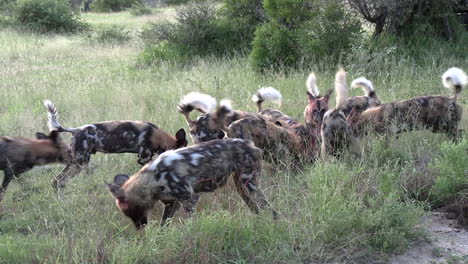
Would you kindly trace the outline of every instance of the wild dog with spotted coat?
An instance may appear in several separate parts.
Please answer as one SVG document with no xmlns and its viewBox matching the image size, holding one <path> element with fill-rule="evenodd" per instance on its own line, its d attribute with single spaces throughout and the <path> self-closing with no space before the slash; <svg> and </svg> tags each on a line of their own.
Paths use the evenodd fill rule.
<svg viewBox="0 0 468 264">
<path fill-rule="evenodd" d="M 138 172 L 131 177 L 122 174 L 115 176 L 114 183 L 108 184 L 109 189 L 116 200 L 117 207 L 133 221 L 138 230 L 148 223 L 148 214 L 158 200 L 164 204 L 164 210 L 161 225 L 165 224 L 167 219 L 172 217 L 181 205 L 188 216 L 191 216 L 195 209 L 201 192 L 212 192 L 226 184 L 229 177 L 233 173 L 233 179 L 238 192 L 252 212 L 258 214 L 260 209 L 269 208 L 276 220 L 278 214 L 268 203 L 257 185 L 257 179 L 262 169 L 262 151 L 254 146 L 251 141 L 238 139 L 226 139 L 222 140 L 215 140 L 176 150 L 166 152 L 161 155 L 153 162 L 145 166 Z"/>
<path fill-rule="evenodd" d="M 36 138 L 12 137 L 4 136 L 0 138 L 0 170 L 3 170 L 4 174 L 2 185 L 0 188 L 0 202 L 3 198 L 3 196 L 9 184 L 13 178 L 18 177 L 23 173 L 29 171 L 35 166 L 43 165 L 53 163 L 67 163 L 71 157 L 71 149 L 69 145 L 64 142 L 60 136 L 58 131 L 52 130 L 48 136 L 42 133 L 36 133 Z"/>
<path fill-rule="evenodd" d="M 361 77 L 352 81 L 351 88 L 360 88 L 364 91 L 365 95 L 361 96 L 353 96 L 347 99 L 345 103 L 340 108 L 346 117 L 352 112 L 350 111 L 355 111 L 362 112 L 371 107 L 377 106 L 382 104 L 381 103 L 378 97 L 372 82 L 367 79 L 363 77 Z"/>
<path fill-rule="evenodd" d="M 258 117 L 247 117 L 237 120 L 226 126 L 224 120 L 234 113 L 230 101 L 222 100 L 215 113 L 218 118 L 218 124 L 229 138 L 238 138 L 251 140 L 256 146 L 262 150 L 266 159 L 275 164 L 285 164 L 290 165 L 289 160 L 285 159 L 291 157 L 296 165 L 301 161 L 306 161 L 315 160 L 318 153 L 317 143 L 309 137 L 304 134 L 298 134 L 299 127 L 293 127 L 296 129 L 286 128 L 277 123 L 278 121 L 273 122 L 268 120 L 262 116 Z"/>
<path fill-rule="evenodd" d="M 407 131 L 418 130 L 430 130 L 434 133 L 446 133 L 453 141 L 457 140 L 460 134 L 459 125 L 462 113 L 462 107 L 457 102 L 459 96 L 463 88 L 467 83 L 467 76 L 461 69 L 453 67 L 446 71 L 442 76 L 442 82 L 445 87 L 454 91 L 454 97 L 436 96 L 424 96 L 383 104 L 379 106 L 368 109 L 362 113 L 356 112 L 350 114 L 348 118 L 353 130 L 356 135 L 363 135 L 367 130 L 382 134 L 389 133 L 396 134 Z"/>
<path fill-rule="evenodd" d="M 337 156 L 343 152 L 350 149 L 355 153 L 359 153 L 359 145 L 356 137 L 353 136 L 353 133 L 351 128 L 347 121 L 343 108 L 346 108 L 348 103 L 348 89 L 346 81 L 346 73 L 341 67 L 336 74 L 335 79 L 336 101 L 335 109 L 330 109 L 325 113 L 321 127 L 321 156 L 323 157 L 329 154 Z"/>
<path fill-rule="evenodd" d="M 90 160 L 91 155 L 97 152 L 108 153 L 138 153 L 138 163 L 144 165 L 150 162 L 154 154 L 159 154 L 167 150 L 175 149 L 187 146 L 186 133 L 182 127 L 174 136 L 172 136 L 152 123 L 146 122 L 125 120 L 123 121 L 108 121 L 85 125 L 77 128 L 64 128 L 58 121 L 58 115 L 57 108 L 49 99 L 43 102 L 48 112 L 48 124 L 50 130 L 56 130 L 60 132 L 67 132 L 72 134 L 72 141 L 73 159 L 59 175 L 53 180 L 53 187 L 56 189 L 63 187 L 68 179 L 77 175 Z"/>
<path fill-rule="evenodd" d="M 307 89 L 308 104 L 305 109 L 304 112 L 305 125 L 314 128 L 318 128 L 319 131 L 324 114 L 329 110 L 329 105 L 328 105 L 331 94 L 333 91 L 332 89 L 328 90 L 324 96 L 321 96 L 319 90 L 318 86 L 316 84 L 316 77 L 314 73 L 310 73 L 310 74 L 306 82 Z"/>
<path fill-rule="evenodd" d="M 218 118 L 215 113 L 211 112 L 216 108 L 217 103 L 215 99 L 209 95 L 193 92 L 186 95 L 181 101 L 178 106 L 178 110 L 184 117 L 189 127 L 190 133 L 194 143 L 205 142 L 211 140 L 224 138 L 224 132 L 218 127 L 216 119 Z M 254 97 L 254 100 L 257 104 L 258 109 L 261 110 L 261 105 L 264 101 L 269 100 L 277 103 L 281 101 L 281 94 L 275 89 L 271 87 L 260 89 Z M 234 121 L 247 117 L 251 117 L 255 118 L 259 116 L 259 113 L 254 113 L 235 110 L 225 121 L 227 126 Z M 190 119 L 190 114 L 193 110 L 197 110 L 202 114 L 194 120 Z"/>
</svg>

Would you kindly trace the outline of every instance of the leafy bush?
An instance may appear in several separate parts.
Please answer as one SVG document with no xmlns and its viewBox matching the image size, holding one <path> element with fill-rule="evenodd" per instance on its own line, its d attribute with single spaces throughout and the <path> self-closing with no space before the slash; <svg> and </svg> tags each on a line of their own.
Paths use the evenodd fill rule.
<svg viewBox="0 0 468 264">
<path fill-rule="evenodd" d="M 83 29 L 87 26 L 80 20 L 80 16 L 71 9 L 66 0 L 23 0 L 18 3 L 17 14 L 17 20 L 23 25 L 34 30 L 42 32 L 75 32 Z"/>
<path fill-rule="evenodd" d="M 163 4 L 170 5 L 179 5 L 186 4 L 191 0 L 165 0 L 161 2 L 165 3 Z"/>
<path fill-rule="evenodd" d="M 260 26 L 255 33 L 255 38 L 252 44 L 252 50 L 250 54 L 250 60 L 253 68 L 261 71 L 268 68 L 276 69 L 280 67 L 289 66 L 294 66 L 298 60 L 299 56 L 297 53 L 297 43 L 294 39 L 293 32 L 289 30 L 285 27 L 276 23 L 269 23 Z"/>
<path fill-rule="evenodd" d="M 345 52 L 351 49 L 355 40 L 360 39 L 361 27 L 359 21 L 346 13 L 344 7 L 338 0 L 325 2 L 313 0 L 305 1 L 288 0 L 284 1 L 276 0 L 265 0 L 264 7 L 271 20 L 268 24 L 260 26 L 255 33 L 255 38 L 252 43 L 252 50 L 250 57 L 252 67 L 257 71 L 262 71 L 267 68 L 272 68 L 297 66 L 301 63 L 308 63 L 317 59 L 330 58 L 335 61 Z"/>
<path fill-rule="evenodd" d="M 294 0 L 264 0 L 264 7 L 266 12 L 271 19 L 276 21 L 286 26 L 291 29 L 296 27 L 315 16 L 314 11 L 318 11 L 317 8 L 317 1 L 313 0 L 300 1 Z"/>
<path fill-rule="evenodd" d="M 231 25 L 236 32 L 239 32 L 239 37 L 240 37 L 238 41 L 242 42 L 244 46 L 249 46 L 253 39 L 256 28 L 260 25 L 268 21 L 268 18 L 263 7 L 263 0 L 224 0 L 224 5 L 221 10 L 221 15 L 227 19 Z"/>
<path fill-rule="evenodd" d="M 315 15 L 306 22 L 301 25 L 297 31 L 297 40 L 301 49 L 301 53 L 306 61 L 313 61 L 325 57 L 330 57 L 336 60 L 342 53 L 350 50 L 355 42 L 361 38 L 361 25 L 357 19 L 354 19 L 347 14 L 342 6 L 336 1 L 331 1 L 320 10 L 320 15 Z"/>
<path fill-rule="evenodd" d="M 134 0 L 96 0 L 93 4 L 93 9 L 99 12 L 117 12 L 122 11 L 127 8 L 130 8 L 134 2 L 137 2 Z"/>
<path fill-rule="evenodd" d="M 130 14 L 137 16 L 148 15 L 152 13 L 151 9 L 148 8 L 143 4 L 139 2 L 135 2 L 130 9 Z"/>
<path fill-rule="evenodd" d="M 216 10 L 213 4 L 204 2 L 193 2 L 176 10 L 178 11 L 174 22 L 170 22 L 166 21 L 152 24 L 141 32 L 141 36 L 149 50 L 143 54 L 151 54 L 150 59 L 162 58 L 177 56 L 181 59 L 191 58 L 195 56 L 224 55 L 241 49 L 243 44 L 239 42 L 239 33 L 234 30 L 229 20 L 224 19 L 217 16 Z M 168 56 L 161 56 L 165 52 L 169 52 Z M 157 56 L 152 56 L 155 54 L 160 54 Z M 145 59 L 144 61 L 150 62 Z"/>
<path fill-rule="evenodd" d="M 121 44 L 127 42 L 131 39 L 130 31 L 126 30 L 124 26 L 102 26 L 89 33 L 87 37 L 89 41 L 101 44 Z"/>
<path fill-rule="evenodd" d="M 436 35 L 444 35 L 448 38 L 451 39 L 454 32 L 451 32 L 457 23 L 449 20 L 450 15 L 454 15 L 457 5 L 461 6 L 463 1 L 455 0 L 448 0 L 444 1 L 434 0 L 396 0 L 392 1 L 380 0 L 348 0 L 350 7 L 354 9 L 360 13 L 364 19 L 371 23 L 375 24 L 375 28 L 374 35 L 377 36 L 384 32 L 391 34 L 411 36 L 415 28 L 423 26 L 428 30 L 427 35 L 435 34 Z"/>
</svg>

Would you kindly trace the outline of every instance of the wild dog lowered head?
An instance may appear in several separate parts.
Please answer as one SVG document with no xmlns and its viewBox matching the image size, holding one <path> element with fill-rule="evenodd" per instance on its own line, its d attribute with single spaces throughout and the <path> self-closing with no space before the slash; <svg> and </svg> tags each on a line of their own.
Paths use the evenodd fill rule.
<svg viewBox="0 0 468 264">
<path fill-rule="evenodd" d="M 201 192 L 212 192 L 225 184 L 232 173 L 235 186 L 244 201 L 253 213 L 259 213 L 259 209 L 269 208 L 276 219 L 278 214 L 268 203 L 257 185 L 257 180 L 262 168 L 262 151 L 254 146 L 251 141 L 239 139 L 224 139 L 205 142 L 193 146 L 166 152 L 132 176 L 120 175 L 115 176 L 114 183 L 107 184 L 116 201 L 117 206 L 126 216 L 130 218 L 138 229 L 142 228 L 148 221 L 148 214 L 158 200 L 164 204 L 164 210 L 161 225 L 165 224 L 167 219 L 172 217 L 181 205 L 188 216 L 193 214 Z"/>
</svg>

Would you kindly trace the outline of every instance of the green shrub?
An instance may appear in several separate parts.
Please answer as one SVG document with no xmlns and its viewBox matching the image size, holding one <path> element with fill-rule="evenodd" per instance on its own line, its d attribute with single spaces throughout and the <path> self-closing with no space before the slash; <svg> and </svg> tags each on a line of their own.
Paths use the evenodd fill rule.
<svg viewBox="0 0 468 264">
<path fill-rule="evenodd" d="M 214 5 L 206 2 L 193 2 L 176 10 L 178 11 L 174 22 L 162 21 L 164 22 L 154 23 L 142 31 L 141 36 L 149 50 L 147 53 L 154 54 L 155 50 L 160 56 L 150 56 L 150 58 L 171 58 L 175 53 L 182 59 L 192 58 L 196 56 L 201 56 L 216 55 L 220 56 L 231 53 L 242 48 L 242 43 L 239 42 L 239 33 L 234 30 L 229 20 L 218 17 Z M 161 55 L 161 52 L 169 52 L 168 56 Z"/>
<path fill-rule="evenodd" d="M 268 17 L 267 17 L 263 8 L 263 0 L 224 0 L 224 4 L 220 12 L 223 17 L 228 20 L 231 25 L 236 32 L 239 32 L 239 37 L 238 41 L 242 42 L 242 45 L 249 46 L 253 39 L 256 28 L 260 25 L 268 21 Z"/>
<path fill-rule="evenodd" d="M 21 24 L 27 27 L 40 32 L 75 32 L 84 29 L 86 26 L 80 19 L 79 15 L 72 10 L 68 4 L 68 1 L 64 0 L 22 0 L 18 2 L 17 14 L 16 12 L 17 19 Z"/>
<path fill-rule="evenodd" d="M 134 2 L 137 2 L 134 0 L 96 0 L 93 4 L 93 9 L 99 12 L 117 12 L 122 11 L 127 8 L 130 8 Z"/>
<path fill-rule="evenodd" d="M 125 27 L 121 26 L 117 26 L 102 26 L 90 32 L 87 37 L 89 41 L 101 44 L 122 44 L 131 40 L 130 31 L 125 29 Z"/>
<path fill-rule="evenodd" d="M 276 23 L 270 23 L 259 26 L 255 33 L 255 37 L 252 44 L 252 50 L 250 54 L 250 61 L 253 68 L 260 71 L 270 68 L 273 69 L 277 69 L 281 67 L 290 67 L 296 65 L 299 58 L 297 43 L 294 39 L 293 32 L 289 30 L 285 27 Z"/>
<path fill-rule="evenodd" d="M 347 14 L 340 1 L 303 1 L 289 0 L 285 1 L 273 0 L 265 0 L 264 7 L 271 20 L 268 24 L 264 24 L 257 29 L 252 45 L 250 60 L 252 67 L 257 71 L 262 71 L 267 68 L 277 68 L 296 66 L 305 63 L 316 62 L 321 59 L 332 59 L 332 62 L 336 62 L 340 55 L 350 50 L 355 40 L 361 38 L 361 26 L 358 20 Z"/>
<path fill-rule="evenodd" d="M 315 15 L 306 22 L 300 25 L 296 35 L 299 45 L 301 49 L 301 53 L 307 63 L 325 57 L 330 57 L 336 60 L 341 54 L 350 50 L 355 42 L 361 38 L 361 25 L 359 21 L 346 13 L 342 5 L 337 1 L 330 1 L 320 9 L 320 15 Z"/>
<path fill-rule="evenodd" d="M 315 0 L 300 0 L 302 1 L 294 0 L 264 0 L 264 8 L 270 19 L 274 20 L 290 28 L 295 28 L 316 15 L 315 13 L 318 11 L 317 5 L 321 3 Z"/>
<path fill-rule="evenodd" d="M 130 14 L 137 16 L 147 15 L 152 14 L 152 13 L 151 9 L 150 9 L 143 4 L 139 2 L 135 2 L 130 9 Z"/>
<path fill-rule="evenodd" d="M 165 5 L 179 5 L 186 4 L 191 1 L 189 0 L 166 0 L 162 1 Z"/>
</svg>

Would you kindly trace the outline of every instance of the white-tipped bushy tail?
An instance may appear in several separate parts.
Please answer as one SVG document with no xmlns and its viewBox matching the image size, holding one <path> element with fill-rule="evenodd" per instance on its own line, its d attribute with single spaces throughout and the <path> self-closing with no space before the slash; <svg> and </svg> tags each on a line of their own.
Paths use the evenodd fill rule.
<svg viewBox="0 0 468 264">
<path fill-rule="evenodd" d="M 447 88 L 454 90 L 455 94 L 454 96 L 456 100 L 461 92 L 462 88 L 467 85 L 467 77 L 466 73 L 462 70 L 458 68 L 454 67 L 453 67 L 448 70 L 442 75 L 442 79 L 443 85 Z"/>
<path fill-rule="evenodd" d="M 370 96 L 371 93 L 376 91 L 375 90 L 371 81 L 363 77 L 361 77 L 352 81 L 351 86 L 351 88 L 361 88 L 364 92 L 366 96 Z"/>
<path fill-rule="evenodd" d="M 228 130 L 228 129 L 226 125 L 226 120 L 228 116 L 232 116 L 234 113 L 234 111 L 230 100 L 224 99 L 222 100 L 221 100 L 220 104 L 215 113 L 213 118 L 218 127 L 222 129 L 225 133 L 227 136 Z"/>
<path fill-rule="evenodd" d="M 228 116 L 233 114 L 234 111 L 232 105 L 231 101 L 227 99 L 222 99 L 224 100 L 221 100 L 219 109 L 228 115 Z"/>
<path fill-rule="evenodd" d="M 179 104 L 179 109 L 181 112 L 188 113 L 195 109 L 203 113 L 207 113 L 214 109 L 215 108 L 217 103 L 215 98 L 209 95 L 196 92 L 191 92 L 183 97 L 183 98 Z"/>
<path fill-rule="evenodd" d="M 272 87 L 262 87 L 252 96 L 252 100 L 257 104 L 257 108 L 258 112 L 262 112 L 262 103 L 265 101 L 270 101 L 274 102 L 279 106 L 281 105 L 282 97 L 281 93 L 276 89 Z"/>
<path fill-rule="evenodd" d="M 346 73 L 343 68 L 340 68 L 336 74 L 335 76 L 335 80 L 336 100 L 336 108 L 341 108 L 345 103 L 348 98 L 348 89 L 346 81 Z"/>
<path fill-rule="evenodd" d="M 261 87 L 257 92 L 257 93 L 252 96 L 252 100 L 257 103 L 261 101 L 265 101 L 267 100 L 272 101 L 278 104 L 278 105 L 281 104 L 282 96 L 280 92 L 276 89 L 272 87 Z"/>
<path fill-rule="evenodd" d="M 47 110 L 48 114 L 48 123 L 49 131 L 56 130 L 58 130 L 60 133 L 62 129 L 63 131 L 63 128 L 59 122 L 58 121 L 58 117 L 59 117 L 57 109 L 53 102 L 50 100 L 45 100 L 43 103 Z"/>
<path fill-rule="evenodd" d="M 64 128 L 58 121 L 58 111 L 54 103 L 50 100 L 45 100 L 43 103 L 47 110 L 48 114 L 48 126 L 50 131 L 55 130 L 59 132 L 68 132 L 74 134 L 80 131 L 82 129 L 76 128 Z"/>
<path fill-rule="evenodd" d="M 306 82 L 306 86 L 308 90 L 314 97 L 318 97 L 320 94 L 319 90 L 316 84 L 316 77 L 314 73 L 310 73 Z"/>
</svg>

